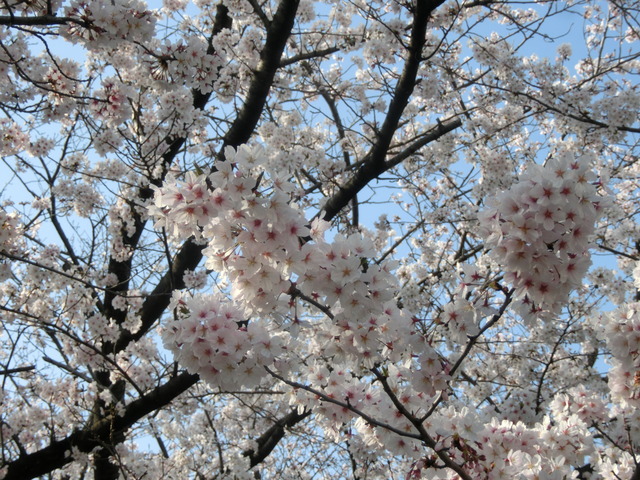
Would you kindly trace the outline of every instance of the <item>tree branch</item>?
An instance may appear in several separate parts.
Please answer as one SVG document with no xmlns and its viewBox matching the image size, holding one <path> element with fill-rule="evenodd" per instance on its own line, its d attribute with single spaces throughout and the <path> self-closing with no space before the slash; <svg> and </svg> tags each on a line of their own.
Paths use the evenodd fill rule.
<svg viewBox="0 0 640 480">
<path fill-rule="evenodd" d="M 318 50 L 299 54 L 285 59 L 280 62 L 281 67 L 287 66 L 298 62 L 304 60 L 308 60 L 314 58 L 327 56 L 333 53 L 340 51 L 340 47 L 329 47 L 327 48 Z"/>
<path fill-rule="evenodd" d="M 257 439 L 257 450 L 250 449 L 243 452 L 243 456 L 250 458 L 250 465 L 253 467 L 261 463 L 273 450 L 284 436 L 286 432 L 285 428 L 290 428 L 305 419 L 311 414 L 311 410 L 306 410 L 302 413 L 298 413 L 297 409 L 293 409 L 289 414 L 278 420 Z"/>
<path fill-rule="evenodd" d="M 27 372 L 30 371 L 35 370 L 36 366 L 27 366 L 23 367 L 11 368 L 8 369 L 0 370 L 0 376 L 6 376 L 11 375 L 17 373 Z"/>
<path fill-rule="evenodd" d="M 333 218 L 350 202 L 353 197 L 372 180 L 390 168 L 385 161 L 391 143 L 401 118 L 415 87 L 418 70 L 421 62 L 423 49 L 426 42 L 426 33 L 428 21 L 432 12 L 445 1 L 443 0 L 418 0 L 414 14 L 407 59 L 404 65 L 403 71 L 397 84 L 383 124 L 377 134 L 377 140 L 365 157 L 362 166 L 338 192 L 326 202 L 323 211 L 325 220 L 329 221 Z"/>
<path fill-rule="evenodd" d="M 9 15 L 10 16 L 0 16 L 0 25 L 5 26 L 41 26 L 64 25 L 69 23 L 73 23 L 87 27 L 87 23 L 71 17 L 58 17 L 54 15 L 46 15 L 25 17 Z"/>
<path fill-rule="evenodd" d="M 409 157 L 417 152 L 419 149 L 440 138 L 444 135 L 458 128 L 462 125 L 462 121 L 458 118 L 457 118 L 445 123 L 438 122 L 436 126 L 423 134 L 423 136 L 401 152 L 395 155 L 390 159 L 385 162 L 387 170 L 401 163 Z"/>
<path fill-rule="evenodd" d="M 259 65 L 249 89 L 245 102 L 236 119 L 224 138 L 223 147 L 230 146 L 236 147 L 248 141 L 262 113 L 277 70 L 280 65 L 283 52 L 294 25 L 295 16 L 300 0 L 282 0 L 267 30 L 267 35 L 264 46 L 261 52 Z M 223 157 L 223 149 L 219 157 Z"/>
</svg>

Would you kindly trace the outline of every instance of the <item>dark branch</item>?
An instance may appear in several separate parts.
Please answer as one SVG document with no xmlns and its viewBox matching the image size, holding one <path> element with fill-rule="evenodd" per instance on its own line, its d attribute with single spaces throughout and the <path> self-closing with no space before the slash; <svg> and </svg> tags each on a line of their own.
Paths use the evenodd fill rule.
<svg viewBox="0 0 640 480">
<path fill-rule="evenodd" d="M 142 321 L 142 326 L 134 336 L 125 329 L 113 347 L 109 345 L 116 352 L 122 351 L 131 341 L 141 338 L 161 315 L 169 303 L 171 291 L 177 288 L 185 288 L 181 278 L 186 270 L 195 269 L 202 257 L 201 251 L 203 247 L 195 245 L 188 240 L 174 260 L 171 271 L 167 272 L 144 303 L 141 313 Z M 231 26 L 231 20 L 228 14 L 228 10 L 224 5 L 218 4 L 216 12 L 215 22 L 212 30 L 207 53 L 214 53 L 212 41 L 222 30 Z M 121 283 L 117 289 L 122 290 L 127 288 L 131 269 L 132 258 L 124 262 L 110 262 L 109 271 L 117 273 Z M 186 138 L 181 136 L 173 141 L 163 156 L 163 165 L 170 165 L 184 145 Z M 211 93 L 204 94 L 197 90 L 193 90 L 193 106 L 198 109 L 204 109 L 211 97 Z M 144 222 L 140 221 L 136 225 L 136 231 L 132 237 L 125 237 L 125 243 L 131 245 L 137 243 L 144 228 Z M 141 202 L 152 198 L 154 192 L 150 187 L 140 189 L 138 196 Z M 162 180 L 157 180 L 155 185 L 160 185 Z M 136 216 L 137 221 L 140 216 Z"/>
<path fill-rule="evenodd" d="M 33 366 L 26 366 L 24 367 L 20 367 L 2 370 L 0 370 L 0 376 L 6 376 L 18 373 L 26 372 L 34 370 L 37 367 Z"/>
<path fill-rule="evenodd" d="M 422 58 L 423 49 L 426 42 L 426 33 L 428 21 L 432 12 L 445 1 L 443 0 L 418 0 L 414 14 L 408 53 L 401 76 L 396 86 L 382 126 L 377 134 L 377 140 L 363 160 L 363 165 L 343 187 L 325 203 L 324 214 L 324 219 L 328 221 L 335 217 L 352 199 L 355 195 L 371 181 L 390 168 L 385 162 L 392 140 L 416 84 L 417 75 Z"/>
<path fill-rule="evenodd" d="M 287 66 L 298 62 L 303 60 L 307 60 L 315 58 L 327 56 L 340 51 L 340 47 L 330 47 L 328 48 L 319 50 L 305 53 L 302 53 L 285 59 L 280 62 L 281 67 Z"/>
<path fill-rule="evenodd" d="M 140 312 L 141 328 L 134 334 L 127 332 L 120 337 L 115 347 L 116 351 L 123 351 L 131 341 L 136 341 L 143 337 L 158 319 L 160 318 L 170 302 L 172 290 L 181 289 L 185 287 L 183 279 L 184 272 L 188 270 L 194 270 L 202 259 L 202 252 L 205 246 L 196 244 L 192 240 L 188 240 L 182 247 L 173 259 L 170 271 L 166 272 L 149 296 L 146 299 Z"/>
<path fill-rule="evenodd" d="M 229 146 L 236 147 L 248 141 L 261 115 L 277 70 L 280 66 L 282 54 L 293 27 L 299 0 L 282 0 L 269 26 L 265 43 L 261 52 L 259 65 L 249 89 L 246 101 L 233 124 L 224 138 L 224 147 Z"/>
<path fill-rule="evenodd" d="M 244 452 L 243 455 L 250 458 L 250 465 L 253 467 L 261 463 L 273 450 L 284 436 L 287 428 L 292 427 L 306 418 L 311 414 L 311 410 L 304 411 L 303 413 L 299 413 L 295 409 L 284 417 L 278 420 L 256 440 L 257 450 L 251 449 Z"/>
<path fill-rule="evenodd" d="M 388 170 L 389 169 L 399 164 L 415 153 L 421 148 L 434 141 L 437 140 L 447 133 L 451 132 L 462 125 L 462 121 L 458 118 L 446 123 L 439 123 L 433 128 L 424 134 L 420 139 L 416 141 L 404 150 L 385 162 Z"/>
<path fill-rule="evenodd" d="M 54 15 L 43 15 L 41 16 L 26 17 L 14 16 L 0 16 L 0 25 L 5 26 L 42 26 L 65 25 L 69 23 L 73 23 L 86 26 L 85 22 L 69 17 L 58 17 Z"/>
</svg>

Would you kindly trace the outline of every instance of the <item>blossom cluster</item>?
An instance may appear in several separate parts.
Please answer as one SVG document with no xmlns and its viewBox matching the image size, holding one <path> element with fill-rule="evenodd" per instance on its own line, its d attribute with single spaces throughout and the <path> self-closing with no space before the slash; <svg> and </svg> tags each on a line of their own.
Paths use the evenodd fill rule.
<svg viewBox="0 0 640 480">
<path fill-rule="evenodd" d="M 613 357 L 612 362 L 612 367 L 608 374 L 609 385 L 613 399 L 622 403 L 636 408 L 640 407 L 640 303 L 635 302 L 624 305 L 608 316 L 604 334 L 607 344 Z"/>
<path fill-rule="evenodd" d="M 177 319 L 168 323 L 164 331 L 165 346 L 174 352 L 177 361 L 192 372 L 197 372 L 205 381 L 224 390 L 240 387 L 252 387 L 258 385 L 266 373 L 264 367 L 269 366 L 284 349 L 284 335 L 271 335 L 261 322 L 247 319 L 246 313 L 236 304 L 219 295 L 197 295 L 190 298 L 176 293 L 173 300 L 174 307 L 178 313 Z"/>
<path fill-rule="evenodd" d="M 191 37 L 179 43 L 174 44 L 165 43 L 161 48 L 159 52 L 154 55 L 155 60 L 149 64 L 151 77 L 161 80 L 168 80 L 175 84 L 182 84 L 187 87 L 197 89 L 204 93 L 208 93 L 213 90 L 213 86 L 218 76 L 218 71 L 223 63 L 219 54 L 208 54 L 208 47 L 205 41 L 199 37 Z"/>
<path fill-rule="evenodd" d="M 570 292 L 579 285 L 590 264 L 590 236 L 594 231 L 595 223 L 601 213 L 604 199 L 598 192 L 595 174 L 590 169 L 591 158 L 587 155 L 577 158 L 567 151 L 550 160 L 544 166 L 532 165 L 511 188 L 487 200 L 488 207 L 478 215 L 481 235 L 492 258 L 505 269 L 505 279 L 514 285 L 517 296 L 528 302 L 533 302 L 532 310 L 557 310 L 567 298 Z"/>
<path fill-rule="evenodd" d="M 452 342 L 463 343 L 466 341 L 468 336 L 473 336 L 479 334 L 479 330 L 475 316 L 476 317 L 478 312 L 471 302 L 464 298 L 456 297 L 454 301 L 448 303 L 444 306 L 440 321 L 447 325 L 448 329 L 448 337 Z"/>
<path fill-rule="evenodd" d="M 15 255 L 21 250 L 23 241 L 22 236 L 24 228 L 19 215 L 15 212 L 7 212 L 4 208 L 0 208 L 0 255 L 5 254 Z M 0 280 L 5 280 L 10 274 L 10 262 L 0 261 Z"/>
<path fill-rule="evenodd" d="M 5 20 L 0 32 L 0 155 L 10 170 L 3 191 L 16 199 L 0 205 L 0 330 L 3 379 L 0 476 L 24 476 L 21 466 L 49 450 L 52 442 L 84 437 L 60 458 L 38 463 L 41 471 L 67 461 L 62 470 L 41 475 L 77 478 L 101 475 L 100 465 L 108 463 L 125 478 L 304 478 L 314 475 L 417 479 L 632 478 L 640 449 L 639 304 L 624 305 L 640 290 L 638 127 L 640 95 L 632 77 L 639 67 L 633 0 L 557 2 L 551 11 L 533 2 L 388 2 L 195 0 L 11 0 L 0 6 Z M 586 26 L 587 53 L 580 45 L 544 49 L 534 40 L 554 37 L 558 19 Z M 590 282 L 574 293 L 589 263 L 589 237 L 620 260 L 621 274 L 604 267 L 591 270 Z M 613 177 L 617 206 L 606 209 L 590 166 Z M 93 425 L 119 427 L 91 453 Z M 553 150 L 559 146 L 598 153 L 597 162 Z M 365 226 L 379 205 L 389 205 L 372 232 Z M 220 146 L 246 141 L 264 148 L 244 146 L 219 153 Z M 540 162 L 549 151 L 556 157 L 525 172 L 524 165 Z M 602 319 L 607 301 L 623 307 Z M 202 380 L 178 372 L 174 360 Z M 626 26 L 635 44 L 621 44 Z M 494 195 L 478 222 L 476 210 Z M 158 300 L 164 292 L 174 298 L 169 306 Z"/>
<path fill-rule="evenodd" d="M 441 408 L 429 418 L 429 425 L 438 450 L 447 451 L 451 459 L 465 466 L 465 470 L 470 478 L 504 480 L 509 478 L 528 479 L 558 479 L 573 478 L 574 466 L 582 464 L 587 456 L 595 453 L 594 442 L 585 422 L 572 413 L 552 421 L 548 416 L 537 423 L 528 424 L 523 422 L 497 418 L 493 415 L 485 416 L 476 409 L 454 404 Z M 442 472 L 423 456 L 414 465 L 411 478 L 459 478 L 447 472 Z"/>
<path fill-rule="evenodd" d="M 96 98 L 92 100 L 90 107 L 95 115 L 99 118 L 104 120 L 110 125 L 116 125 L 122 122 L 123 120 L 131 115 L 131 110 L 127 101 L 128 96 L 132 95 L 129 91 L 130 89 L 124 84 L 114 79 L 108 79 L 103 82 L 103 89 L 96 92 Z"/>
<path fill-rule="evenodd" d="M 493 473 L 489 478 L 503 478 L 496 475 L 501 471 L 508 474 L 523 474 L 522 478 L 569 478 L 572 474 L 572 465 L 582 464 L 586 456 L 594 452 L 592 439 L 586 424 L 574 414 L 553 424 L 548 417 L 531 428 L 520 422 L 514 423 L 507 420 L 499 422 L 494 419 L 490 424 L 486 425 L 481 433 L 482 443 L 482 453 L 495 462 L 491 464 Z"/>
<path fill-rule="evenodd" d="M 16 252 L 18 242 L 20 241 L 23 228 L 19 215 L 15 212 L 7 212 L 4 208 L 0 208 L 0 251 L 12 254 Z"/>
<path fill-rule="evenodd" d="M 568 390 L 566 393 L 561 393 L 555 396 L 550 406 L 555 418 L 566 418 L 572 415 L 576 415 L 586 423 L 603 422 L 608 419 L 608 409 L 602 397 L 595 392 L 587 390 L 583 384 Z"/>
<path fill-rule="evenodd" d="M 267 318 L 271 315 L 290 315 L 293 307 L 293 322 L 289 327 L 293 335 L 300 326 L 296 321 L 295 306 L 298 301 L 311 305 L 328 316 L 307 326 L 314 332 L 310 341 L 320 356 L 351 360 L 369 367 L 384 359 L 398 360 L 411 346 L 412 319 L 393 300 L 397 282 L 391 271 L 392 263 L 371 263 L 375 253 L 372 242 L 360 235 L 337 236 L 330 242 L 325 241 L 323 233 L 327 223 L 317 220 L 309 224 L 302 213 L 290 201 L 291 186 L 278 178 L 269 178 L 264 171 L 254 168 L 263 153 L 262 149 L 243 146 L 237 150 L 226 149 L 226 162 L 220 162 L 216 171 L 208 176 L 188 173 L 182 181 L 170 176 L 163 186 L 156 189 L 155 200 L 149 211 L 156 221 L 156 228 L 164 227 L 173 240 L 183 240 L 191 236 L 207 244 L 205 249 L 206 267 L 225 276 L 229 283 L 231 296 L 243 310 L 243 314 Z M 422 374 L 419 388 L 431 392 L 444 386 L 437 375 L 428 381 Z"/>
<path fill-rule="evenodd" d="M 22 131 L 21 127 L 16 123 L 6 119 L 0 119 L 0 139 L 2 140 L 0 143 L 0 154 L 4 156 L 12 155 L 20 152 L 26 148 L 29 142 L 29 137 L 26 133 Z"/>
<path fill-rule="evenodd" d="M 77 0 L 70 3 L 65 10 L 66 16 L 79 19 L 81 27 L 74 23 L 68 29 L 67 33 L 71 39 L 80 38 L 87 42 L 98 42 L 104 47 L 110 42 L 116 42 L 121 40 L 138 41 L 145 40 L 152 36 L 155 30 L 156 16 L 153 12 L 147 9 L 146 3 L 138 0 L 115 0 L 111 2 L 86 2 L 82 0 Z"/>
</svg>

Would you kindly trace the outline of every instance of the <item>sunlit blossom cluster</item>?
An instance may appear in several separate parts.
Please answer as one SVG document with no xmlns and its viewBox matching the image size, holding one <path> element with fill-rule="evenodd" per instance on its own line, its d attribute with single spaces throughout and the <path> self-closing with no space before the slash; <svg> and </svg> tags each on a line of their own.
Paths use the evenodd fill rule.
<svg viewBox="0 0 640 480">
<path fill-rule="evenodd" d="M 593 443 L 585 423 L 574 414 L 553 422 L 548 418 L 536 423 L 527 424 L 523 422 L 483 417 L 473 409 L 451 406 L 440 409 L 429 421 L 439 448 L 446 450 L 459 462 L 465 465 L 466 471 L 474 478 L 505 480 L 509 478 L 536 479 L 544 478 L 553 479 L 571 478 L 573 470 L 572 465 L 581 462 L 589 455 L 594 453 Z M 413 478 L 456 478 L 447 474 L 440 474 L 437 469 L 427 468 L 430 462 L 424 458 L 414 463 Z M 435 454 L 430 460 L 436 459 Z"/>
<path fill-rule="evenodd" d="M 264 367 L 269 366 L 285 347 L 282 335 L 271 335 L 261 322 L 249 319 L 245 312 L 237 305 L 218 295 L 200 295 L 182 298 L 178 295 L 173 299 L 178 318 L 166 324 L 164 335 L 166 347 L 173 351 L 177 360 L 190 371 L 198 374 L 210 384 L 225 390 L 258 385 L 266 373 Z"/>
<path fill-rule="evenodd" d="M 264 177 L 251 169 L 263 153 L 260 148 L 243 147 L 237 150 L 226 149 L 226 162 L 220 163 L 217 171 L 208 176 L 188 173 L 182 182 L 170 176 L 163 187 L 156 190 L 154 205 L 149 210 L 156 220 L 156 228 L 163 226 L 174 239 L 183 239 L 192 236 L 208 244 L 204 250 L 207 267 L 226 276 L 230 283 L 230 294 L 250 314 L 267 315 L 278 312 L 288 312 L 297 301 L 310 302 L 322 309 L 333 312 L 331 318 L 317 324 L 313 342 L 323 355 L 340 355 L 373 366 L 383 352 L 387 358 L 400 358 L 410 344 L 398 341 L 411 333 L 412 325 L 411 318 L 394 304 L 393 294 L 396 283 L 388 263 L 373 264 L 370 259 L 375 256 L 373 244 L 361 235 L 337 236 L 330 242 L 323 240 L 324 222 L 316 220 L 310 226 L 300 211 L 290 204 L 287 192 L 291 187 L 279 179 Z"/>
<path fill-rule="evenodd" d="M 468 300 L 464 298 L 458 297 L 453 301 L 446 304 L 440 317 L 440 321 L 444 323 L 448 329 L 448 336 L 453 342 L 462 343 L 466 341 L 468 336 L 476 335 L 479 331 L 476 319 L 478 312 Z"/>
<path fill-rule="evenodd" d="M 114 79 L 110 79 L 103 83 L 103 89 L 97 92 L 97 98 L 92 101 L 91 106 L 94 113 L 100 118 L 104 120 L 110 125 L 116 125 L 122 122 L 124 118 L 131 115 L 131 111 L 130 106 L 127 100 L 127 94 L 131 91 L 130 87 Z"/>
<path fill-rule="evenodd" d="M 4 119 L 0 119 L 0 137 L 2 141 L 0 143 L 0 154 L 5 155 L 10 155 L 21 152 L 25 148 L 26 148 L 29 142 L 29 137 L 17 123 Z"/>
<path fill-rule="evenodd" d="M 636 408 L 640 407 L 640 302 L 624 304 L 608 316 L 604 335 L 612 354 L 612 367 L 608 376 L 612 397 L 618 401 Z"/>
<path fill-rule="evenodd" d="M 602 423 L 608 420 L 609 412 L 602 395 L 587 389 L 582 385 L 570 389 L 565 393 L 560 393 L 556 395 L 550 405 L 550 408 L 555 418 L 567 418 L 571 415 L 576 415 L 585 423 L 597 422 Z"/>
<path fill-rule="evenodd" d="M 86 2 L 81 0 L 77 0 L 70 3 L 66 8 L 66 15 L 77 18 L 84 22 L 79 25 L 72 23 L 66 33 L 72 40 L 80 39 L 86 42 L 98 42 L 105 46 L 111 42 L 115 44 L 119 41 L 143 40 L 148 38 L 153 34 L 156 20 L 154 13 L 147 9 L 146 3 L 136 0 L 115 0 L 109 3 Z"/>
<path fill-rule="evenodd" d="M 222 65 L 222 59 L 219 53 L 208 53 L 208 47 L 205 41 L 199 37 L 193 36 L 177 44 L 165 43 L 158 52 L 154 54 L 154 59 L 148 63 L 151 76 L 159 80 L 164 80 L 172 82 L 178 82 L 189 88 L 196 88 L 205 93 L 211 92 L 218 75 L 218 71 Z M 193 105 L 185 105 L 191 110 Z"/>
<path fill-rule="evenodd" d="M 585 423 L 575 415 L 554 423 L 547 418 L 542 422 L 530 427 L 521 422 L 514 423 L 507 420 L 500 422 L 493 420 L 485 426 L 479 437 L 483 439 L 481 453 L 495 460 L 487 478 L 502 478 L 501 474 L 521 474 L 523 478 L 566 478 L 572 475 L 572 464 L 582 462 L 586 456 L 593 452 L 593 445 Z"/>
<path fill-rule="evenodd" d="M 4 208 L 0 208 L 0 251 L 6 252 L 12 254 L 17 253 L 21 240 L 21 235 L 23 232 L 23 226 L 19 214 L 15 212 L 7 212 Z"/>
<path fill-rule="evenodd" d="M 589 246 L 590 236 L 594 231 L 596 221 L 601 214 L 603 199 L 599 194 L 595 175 L 590 169 L 590 156 L 575 158 L 571 152 L 562 152 L 542 166 L 532 165 L 510 189 L 487 200 L 488 207 L 479 214 L 481 234 L 492 257 L 505 268 L 505 279 L 516 288 L 517 295 L 525 301 L 532 302 L 532 310 L 543 309 L 556 310 L 566 299 L 571 291 L 580 285 L 581 280 L 590 264 Z"/>
</svg>

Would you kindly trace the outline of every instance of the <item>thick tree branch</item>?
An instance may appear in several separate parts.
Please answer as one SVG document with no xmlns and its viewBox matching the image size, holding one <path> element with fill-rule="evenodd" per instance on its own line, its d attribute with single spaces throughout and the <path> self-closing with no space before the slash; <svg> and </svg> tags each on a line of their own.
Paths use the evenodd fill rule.
<svg viewBox="0 0 640 480">
<path fill-rule="evenodd" d="M 71 17 L 58 17 L 54 15 L 46 15 L 25 17 L 9 15 L 10 16 L 0 16 L 0 25 L 5 26 L 42 26 L 65 25 L 71 23 L 73 23 L 87 27 L 87 23 Z"/>
<path fill-rule="evenodd" d="M 311 414 L 311 410 L 306 410 L 302 413 L 298 413 L 297 409 L 293 409 L 289 414 L 278 420 L 256 440 L 257 446 L 257 450 L 251 449 L 244 452 L 243 455 L 250 458 L 250 465 L 253 467 L 261 463 L 273 450 L 285 435 L 287 427 L 288 429 L 305 419 Z"/>
<path fill-rule="evenodd" d="M 338 134 L 339 140 L 344 140 L 346 137 L 345 129 L 338 108 L 331 92 L 318 81 L 314 83 L 320 94 L 327 104 L 333 118 Z M 359 221 L 359 207 L 357 195 L 356 193 L 351 200 L 352 216 L 352 225 L 357 228 Z M 350 167 L 351 163 L 349 151 L 343 148 L 343 159 L 345 166 Z M 304 62 L 303 66 L 309 75 L 312 79 L 313 73 L 308 62 Z"/>
<path fill-rule="evenodd" d="M 184 272 L 188 270 L 194 270 L 202 259 L 202 252 L 205 246 L 197 244 L 191 240 L 187 240 L 173 259 L 170 271 L 166 272 L 154 289 L 148 296 L 145 301 L 140 312 L 141 326 L 139 330 L 134 334 L 127 332 L 121 335 L 115 347 L 115 351 L 123 351 L 131 341 L 136 341 L 143 337 L 153 325 L 162 315 L 169 304 L 173 290 L 185 288 L 183 278 Z"/>
<path fill-rule="evenodd" d="M 385 161 L 394 135 L 416 84 L 417 75 L 422 58 L 423 49 L 426 42 L 426 33 L 428 21 L 432 12 L 445 1 L 443 0 L 418 0 L 416 4 L 408 49 L 408 55 L 401 75 L 396 86 L 383 123 L 377 134 L 377 140 L 365 157 L 362 166 L 340 190 L 326 202 L 324 209 L 324 219 L 328 221 L 335 217 L 352 199 L 355 195 L 371 181 L 390 168 Z"/>
<path fill-rule="evenodd" d="M 288 58 L 284 59 L 279 63 L 281 67 L 287 66 L 301 61 L 321 57 L 327 56 L 340 51 L 340 47 L 331 47 L 327 48 L 304 53 L 301 53 Z"/>
<path fill-rule="evenodd" d="M 388 170 L 401 163 L 415 153 L 421 148 L 434 141 L 437 140 L 447 133 L 451 132 L 462 125 L 462 121 L 458 118 L 445 123 L 438 123 L 435 127 L 428 131 L 420 138 L 413 143 L 408 147 L 385 162 Z"/>
<path fill-rule="evenodd" d="M 10 368 L 8 369 L 0 370 L 0 376 L 4 376 L 31 371 L 35 370 L 36 366 L 26 366 L 24 367 Z"/>
<path fill-rule="evenodd" d="M 389 105 L 384 122 L 378 134 L 378 139 L 368 155 L 373 164 L 383 163 L 390 146 L 398 125 L 415 87 L 418 70 L 423 58 L 422 54 L 426 41 L 426 33 L 428 21 L 432 12 L 444 2 L 444 0 L 417 0 L 414 14 L 410 42 L 408 48 L 408 56 Z"/>
<path fill-rule="evenodd" d="M 108 267 L 109 273 L 115 275 L 117 283 L 105 292 L 104 301 L 104 313 L 118 324 L 122 324 L 126 318 L 126 312 L 113 306 L 113 301 L 118 295 L 127 294 L 132 276 L 134 256 L 133 254 L 124 260 L 111 257 Z M 129 202 L 131 213 L 135 228 L 132 234 L 127 233 L 125 226 L 121 228 L 121 240 L 124 247 L 132 252 L 136 250 L 145 228 L 146 218 L 136 209 L 143 203 L 153 197 L 154 192 L 150 185 L 139 188 L 137 197 Z M 117 435 L 111 435 L 94 457 L 94 468 L 96 480 L 109 480 L 117 478 L 119 474 L 118 468 L 113 463 L 110 458 L 113 454 L 113 447 L 125 440 L 122 432 Z M 208 54 L 214 54 L 213 39 L 222 29 L 230 27 L 231 23 L 227 7 L 220 3 L 216 9 L 216 15 L 210 36 L 207 50 Z M 160 185 L 168 168 L 187 141 L 185 136 L 173 140 L 164 154 L 162 164 L 163 172 L 158 179 L 151 180 L 151 184 Z M 108 371 L 97 371 L 94 376 L 101 386 L 109 389 L 117 401 L 122 400 L 125 390 L 125 386 L 123 381 L 112 383 Z M 126 329 L 122 329 L 119 339 L 115 342 L 104 342 L 101 349 L 104 355 L 118 352 L 122 344 L 124 349 L 132 337 L 131 333 Z M 203 109 L 211 98 L 211 93 L 204 94 L 198 90 L 193 90 L 192 94 L 194 108 Z M 111 407 L 99 398 L 95 403 L 93 416 L 97 419 L 104 418 L 104 411 Z"/>
<path fill-rule="evenodd" d="M 132 340 L 141 338 L 160 316 L 168 304 L 170 298 L 160 299 L 163 295 L 169 294 L 175 288 L 180 288 L 184 271 L 188 269 L 194 269 L 202 257 L 188 249 L 194 246 L 188 241 L 174 261 L 171 271 L 165 275 L 145 302 L 141 314 L 143 325 L 134 336 L 128 331 L 124 330 L 115 345 L 107 345 L 108 349 L 118 352 L 125 348 Z M 128 260 L 123 262 L 110 261 L 109 271 L 117 274 L 121 283 L 109 295 L 105 296 L 105 301 L 112 300 L 115 293 L 127 289 L 132 265 L 132 257 Z M 213 54 L 212 39 L 224 29 L 231 27 L 231 20 L 228 14 L 228 10 L 224 5 L 218 4 L 216 12 L 216 17 L 209 41 L 207 53 Z M 172 141 L 163 156 L 163 165 L 170 165 L 183 146 L 186 141 L 186 137 L 179 137 Z M 211 97 L 211 93 L 204 94 L 197 90 L 193 90 L 193 106 L 198 109 L 203 109 Z M 131 237 L 125 236 L 126 244 L 132 246 L 136 244 L 142 233 L 145 224 L 136 214 L 136 231 Z M 153 189 L 146 187 L 139 190 L 138 201 L 143 202 L 153 197 Z M 177 279 L 180 285 L 173 287 L 173 279 Z M 160 185 L 164 176 L 154 184 Z M 184 247 L 188 247 L 186 253 Z"/>
<path fill-rule="evenodd" d="M 223 147 L 230 146 L 236 147 L 248 141 L 261 115 L 277 70 L 280 65 L 283 52 L 294 25 L 295 16 L 300 0 L 282 0 L 269 26 L 265 43 L 260 56 L 260 62 L 250 87 L 244 104 L 236 119 L 224 138 Z"/>
</svg>

